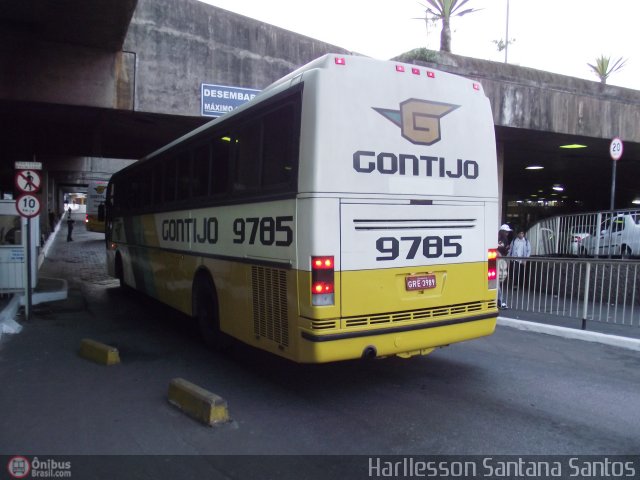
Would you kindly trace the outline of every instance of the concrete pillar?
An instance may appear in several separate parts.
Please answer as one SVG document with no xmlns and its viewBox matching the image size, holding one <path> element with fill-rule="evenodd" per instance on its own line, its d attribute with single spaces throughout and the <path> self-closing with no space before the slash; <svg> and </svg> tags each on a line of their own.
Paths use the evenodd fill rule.
<svg viewBox="0 0 640 480">
<path fill-rule="evenodd" d="M 506 215 L 506 205 L 503 204 L 503 190 L 504 168 L 504 143 L 499 141 L 496 143 L 497 157 L 498 190 L 499 195 L 498 208 L 498 221 L 501 226 L 504 222 L 503 217 L 503 205 L 504 207 L 504 212 Z"/>
</svg>

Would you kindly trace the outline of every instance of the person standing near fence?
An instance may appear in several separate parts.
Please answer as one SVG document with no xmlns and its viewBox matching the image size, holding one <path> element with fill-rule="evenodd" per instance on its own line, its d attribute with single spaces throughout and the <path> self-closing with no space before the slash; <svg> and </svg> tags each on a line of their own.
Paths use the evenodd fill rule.
<svg viewBox="0 0 640 480">
<path fill-rule="evenodd" d="M 528 258 L 531 253 L 531 246 L 529 241 L 525 236 L 524 230 L 519 230 L 516 237 L 511 244 L 509 256 L 519 258 Z M 512 262 L 513 269 L 513 281 L 516 288 L 523 285 L 526 279 L 525 271 L 526 267 L 526 262 L 522 260 L 516 260 Z"/>
<path fill-rule="evenodd" d="M 523 230 L 519 230 L 516 237 L 511 244 L 510 251 L 510 256 L 514 257 L 518 257 L 525 258 L 530 256 L 531 252 L 531 248 L 529 240 L 525 237 L 525 233 Z"/>
<path fill-rule="evenodd" d="M 499 229 L 497 255 L 498 253 L 497 265 L 499 273 L 498 277 L 497 300 L 499 309 L 504 309 L 508 308 L 503 296 L 503 283 L 507 280 L 508 270 L 506 260 L 500 257 L 505 257 L 509 255 L 510 247 L 509 235 L 512 230 L 507 224 L 503 224 Z M 504 264 L 504 268 L 500 268 L 503 266 Z"/>
</svg>

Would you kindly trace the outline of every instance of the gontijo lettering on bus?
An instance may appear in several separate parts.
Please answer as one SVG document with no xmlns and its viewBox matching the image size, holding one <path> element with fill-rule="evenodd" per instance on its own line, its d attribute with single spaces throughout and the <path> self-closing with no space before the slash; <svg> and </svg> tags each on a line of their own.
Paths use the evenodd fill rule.
<svg viewBox="0 0 640 480">
<path fill-rule="evenodd" d="M 431 177 L 476 179 L 479 175 L 479 165 L 477 161 L 459 159 L 452 161 L 440 156 L 432 156 L 407 153 L 379 152 L 367 150 L 359 150 L 353 153 L 353 169 L 360 173 L 371 173 L 375 171 L 384 175 L 406 175 Z M 460 107 L 459 105 L 415 99 L 409 99 L 399 104 L 401 109 L 397 110 L 371 107 L 377 112 L 394 124 L 400 127 L 401 136 L 413 144 L 429 146 L 439 142 L 442 138 L 441 125 L 440 119 Z"/>
</svg>

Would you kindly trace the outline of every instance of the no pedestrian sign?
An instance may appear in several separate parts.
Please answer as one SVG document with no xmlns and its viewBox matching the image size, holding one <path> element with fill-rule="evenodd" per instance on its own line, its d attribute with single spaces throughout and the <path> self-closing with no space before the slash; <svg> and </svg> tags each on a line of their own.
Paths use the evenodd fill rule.
<svg viewBox="0 0 640 480">
<path fill-rule="evenodd" d="M 41 182 L 41 178 L 39 173 L 35 170 L 17 170 L 15 178 L 15 184 L 18 190 L 25 193 L 35 193 L 40 190 Z"/>
<path fill-rule="evenodd" d="M 19 214 L 23 217 L 27 218 L 31 218 L 37 216 L 40 212 L 40 208 L 41 208 L 39 199 L 35 195 L 29 194 L 22 194 L 16 201 L 16 209 Z"/>
</svg>

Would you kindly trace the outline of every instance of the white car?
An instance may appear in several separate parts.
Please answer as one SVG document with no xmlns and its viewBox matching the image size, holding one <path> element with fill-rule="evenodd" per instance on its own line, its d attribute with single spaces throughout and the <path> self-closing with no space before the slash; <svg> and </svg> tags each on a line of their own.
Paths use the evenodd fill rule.
<svg viewBox="0 0 640 480">
<path fill-rule="evenodd" d="M 581 232 L 573 232 L 570 234 L 569 249 L 569 253 L 572 255 L 580 255 L 582 251 L 582 246 L 585 239 L 591 235 L 589 233 Z"/>
<path fill-rule="evenodd" d="M 590 236 L 583 238 L 579 247 L 582 254 L 599 256 L 602 255 L 620 255 L 625 258 L 640 255 L 640 213 L 626 213 L 624 214 L 618 214 L 606 219 L 601 223 L 599 235 Z"/>
</svg>

